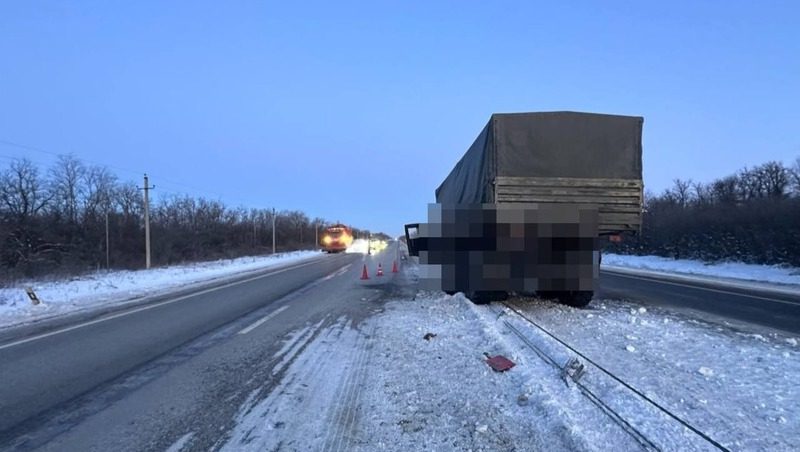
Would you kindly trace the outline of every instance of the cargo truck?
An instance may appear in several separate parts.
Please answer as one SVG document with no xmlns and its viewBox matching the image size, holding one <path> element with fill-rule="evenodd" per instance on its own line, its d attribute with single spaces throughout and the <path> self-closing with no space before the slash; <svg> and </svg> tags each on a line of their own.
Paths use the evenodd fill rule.
<svg viewBox="0 0 800 452">
<path fill-rule="evenodd" d="M 406 237 L 410 255 L 419 256 L 424 287 L 444 290 L 449 293 L 463 292 L 477 304 L 506 297 L 509 293 L 536 294 L 575 306 L 585 306 L 590 302 L 599 277 L 600 251 L 603 240 L 619 240 L 626 235 L 640 233 L 643 196 L 642 165 L 642 117 L 575 112 L 538 112 L 528 113 L 494 114 L 473 143 L 435 192 L 436 203 L 429 206 L 428 223 L 406 225 Z"/>
</svg>

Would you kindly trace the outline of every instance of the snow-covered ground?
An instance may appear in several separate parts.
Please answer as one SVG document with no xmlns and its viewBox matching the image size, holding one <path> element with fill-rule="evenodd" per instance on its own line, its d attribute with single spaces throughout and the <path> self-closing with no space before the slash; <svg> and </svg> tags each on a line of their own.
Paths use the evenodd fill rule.
<svg viewBox="0 0 800 452">
<path fill-rule="evenodd" d="M 800 268 L 748 264 L 736 262 L 706 263 L 700 261 L 681 259 L 673 259 L 655 256 L 641 256 L 610 254 L 604 253 L 602 257 L 602 267 L 606 269 L 633 269 L 664 273 L 671 273 L 681 275 L 690 275 L 733 280 L 739 280 L 772 283 L 786 285 L 800 285 Z"/>
<path fill-rule="evenodd" d="M 557 370 L 547 364 L 508 328 L 506 321 L 560 364 L 574 355 L 502 305 L 476 306 L 459 294 L 419 293 L 415 298 L 389 301 L 383 312 L 356 325 L 344 318 L 309 325 L 289 335 L 274 359 L 281 363 L 261 391 L 255 391 L 240 409 L 236 427 L 224 441 L 223 450 L 476 450 L 641 450 L 640 443 L 588 400 L 574 384 L 567 385 Z M 800 351 L 797 338 L 775 334 L 753 335 L 660 310 L 649 310 L 618 301 L 597 300 L 591 309 L 582 310 L 533 299 L 513 301 L 525 316 L 529 316 L 653 399 L 731 450 L 800 450 Z M 713 450 L 712 446 L 586 363 L 589 369 L 581 381 L 661 450 Z M 505 355 L 517 364 L 504 374 L 491 371 L 484 361 L 484 353 Z"/>
<path fill-rule="evenodd" d="M 511 304 L 528 317 L 657 402 L 732 450 L 800 450 L 800 388 L 797 384 L 800 373 L 800 338 L 778 333 L 754 334 L 721 325 L 707 323 L 692 317 L 614 300 L 595 300 L 589 309 L 577 309 L 536 299 L 518 299 Z M 594 367 L 590 366 L 586 381 L 597 391 L 608 395 L 607 400 L 647 436 L 666 446 L 664 450 L 680 450 L 704 446 L 696 435 L 682 434 L 676 422 L 663 416 Z M 574 355 L 523 320 L 514 312 L 504 308 L 502 318 L 525 330 L 533 342 L 563 362 Z M 498 319 L 493 311 L 485 320 Z"/>
<path fill-rule="evenodd" d="M 247 257 L 151 269 L 147 270 L 98 272 L 63 280 L 19 282 L 13 286 L 0 289 L 0 328 L 71 313 L 129 301 L 186 287 L 195 284 L 237 276 L 320 256 L 318 251 L 299 251 L 269 256 Z M 33 306 L 24 290 L 29 287 L 33 288 L 42 304 Z"/>
</svg>

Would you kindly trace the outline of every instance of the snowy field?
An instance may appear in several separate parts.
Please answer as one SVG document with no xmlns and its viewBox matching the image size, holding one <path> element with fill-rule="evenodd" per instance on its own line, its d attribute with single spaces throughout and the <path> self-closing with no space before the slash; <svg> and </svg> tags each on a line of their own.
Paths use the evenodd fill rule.
<svg viewBox="0 0 800 452">
<path fill-rule="evenodd" d="M 602 257 L 602 267 L 606 269 L 633 269 L 664 273 L 699 276 L 732 280 L 739 280 L 770 283 L 785 285 L 800 285 L 800 268 L 747 264 L 735 262 L 726 262 L 710 264 L 699 261 L 682 259 L 673 259 L 655 256 L 641 256 L 610 254 L 604 253 Z"/>
<path fill-rule="evenodd" d="M 390 301 L 382 313 L 357 325 L 344 318 L 323 321 L 292 333 L 274 358 L 281 363 L 262 391 L 255 391 L 240 409 L 236 428 L 219 445 L 224 450 L 354 450 L 358 451 L 463 450 L 481 451 L 642 450 L 641 444 L 587 399 L 573 383 L 567 384 L 560 374 L 510 331 L 505 322 L 520 330 L 528 340 L 561 364 L 574 355 L 502 305 L 476 306 L 459 294 L 419 293 L 416 298 Z M 592 308 L 580 310 L 534 299 L 515 301 L 512 305 L 681 418 L 731 450 L 800 451 L 800 351 L 797 338 L 775 334 L 755 335 L 657 310 L 648 310 L 618 301 L 596 300 Z M 709 443 L 646 403 L 587 363 L 588 370 L 581 381 L 660 450 L 715 450 Z M 504 374 L 492 371 L 484 361 L 484 353 L 505 355 L 517 364 Z"/>
<path fill-rule="evenodd" d="M 12 287 L 0 288 L 0 328 L 128 301 L 183 288 L 195 284 L 232 277 L 313 258 L 321 254 L 316 251 L 299 251 L 271 256 L 249 257 L 151 269 L 150 270 L 97 272 L 65 280 L 19 282 Z M 42 303 L 33 306 L 25 292 L 26 287 L 32 287 Z"/>
</svg>

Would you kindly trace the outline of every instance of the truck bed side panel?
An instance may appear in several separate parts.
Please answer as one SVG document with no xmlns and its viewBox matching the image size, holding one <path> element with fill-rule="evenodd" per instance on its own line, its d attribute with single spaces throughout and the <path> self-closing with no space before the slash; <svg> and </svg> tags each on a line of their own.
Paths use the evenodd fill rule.
<svg viewBox="0 0 800 452">
<path fill-rule="evenodd" d="M 496 203 L 579 204 L 597 206 L 599 213 L 599 230 L 601 234 L 627 231 L 638 232 L 641 225 L 642 181 L 637 179 L 564 178 L 526 177 L 518 177 L 498 176 L 495 180 Z"/>
</svg>

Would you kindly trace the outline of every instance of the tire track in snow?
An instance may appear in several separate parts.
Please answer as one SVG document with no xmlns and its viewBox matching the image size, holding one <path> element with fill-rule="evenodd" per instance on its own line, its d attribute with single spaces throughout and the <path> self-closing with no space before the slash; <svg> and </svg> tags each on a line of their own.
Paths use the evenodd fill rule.
<svg viewBox="0 0 800 452">
<path fill-rule="evenodd" d="M 329 431 L 324 444 L 322 450 L 333 452 L 347 450 L 348 440 L 354 436 L 359 406 L 360 393 L 366 378 L 366 373 L 368 358 L 368 344 L 364 336 L 360 334 L 356 342 L 357 355 L 350 364 L 350 371 L 347 377 L 342 380 L 337 391 L 337 397 L 341 402 L 330 411 L 328 416 L 330 420 L 329 425 L 333 425 L 333 430 Z"/>
<path fill-rule="evenodd" d="M 221 450 L 251 450 L 256 451 L 280 449 L 294 450 L 301 444 L 322 444 L 328 431 L 326 427 L 330 426 L 330 416 L 325 414 L 330 407 L 338 404 L 339 393 L 334 390 L 337 381 L 345 380 L 349 375 L 349 369 L 345 369 L 348 356 L 343 353 L 358 349 L 356 344 L 359 333 L 349 327 L 342 318 L 335 323 L 320 330 L 316 335 L 305 340 L 308 334 L 300 334 L 305 344 L 301 348 L 296 343 L 289 349 L 296 350 L 294 359 L 287 363 L 284 371 L 277 375 L 278 382 L 265 397 L 256 397 L 250 406 L 242 406 L 241 414 L 236 420 L 237 426 L 233 429 Z M 316 419 L 308 419 L 308 413 L 319 413 L 324 414 Z"/>
</svg>

